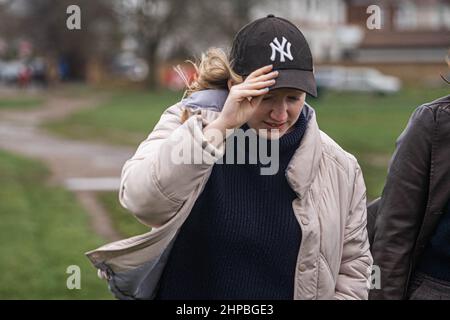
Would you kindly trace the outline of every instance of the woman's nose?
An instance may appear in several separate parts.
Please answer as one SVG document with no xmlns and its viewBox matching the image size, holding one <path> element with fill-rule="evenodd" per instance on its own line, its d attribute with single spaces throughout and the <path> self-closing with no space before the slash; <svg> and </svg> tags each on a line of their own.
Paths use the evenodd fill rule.
<svg viewBox="0 0 450 320">
<path fill-rule="evenodd" d="M 282 107 L 278 107 L 273 109 L 271 113 L 271 119 L 277 122 L 277 123 L 281 123 L 287 121 L 288 115 L 287 110 L 283 105 Z"/>
</svg>

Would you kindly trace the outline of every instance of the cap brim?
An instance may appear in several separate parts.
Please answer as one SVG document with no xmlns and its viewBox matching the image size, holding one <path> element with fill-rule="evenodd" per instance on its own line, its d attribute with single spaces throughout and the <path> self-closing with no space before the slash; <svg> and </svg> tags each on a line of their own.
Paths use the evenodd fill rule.
<svg viewBox="0 0 450 320">
<path fill-rule="evenodd" d="M 281 88 L 288 88 L 297 89 L 305 92 L 312 96 L 317 97 L 317 90 L 316 83 L 313 72 L 309 71 L 294 69 L 288 69 L 284 70 L 279 68 L 278 72 L 279 72 L 276 82 L 273 86 L 269 87 L 270 90 Z"/>
</svg>

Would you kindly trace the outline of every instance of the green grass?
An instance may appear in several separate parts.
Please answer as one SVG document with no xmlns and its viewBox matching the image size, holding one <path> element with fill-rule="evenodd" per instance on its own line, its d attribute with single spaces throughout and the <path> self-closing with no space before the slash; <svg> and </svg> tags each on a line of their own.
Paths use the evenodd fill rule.
<svg viewBox="0 0 450 320">
<path fill-rule="evenodd" d="M 434 89 L 415 89 L 407 88 L 396 94 L 386 96 L 365 94 L 326 92 L 322 94 L 320 99 L 309 99 L 310 104 L 317 110 L 319 126 L 345 149 L 357 157 L 362 167 L 368 190 L 368 195 L 371 200 L 381 193 L 384 184 L 388 162 L 395 147 L 395 141 L 405 126 L 413 110 L 421 104 L 435 99 L 448 93 L 448 88 Z M 166 91 L 155 93 L 149 93 L 134 91 L 120 91 L 115 93 L 109 101 L 95 109 L 85 110 L 61 122 L 48 124 L 47 128 L 54 132 L 70 138 L 101 141 L 116 144 L 123 144 L 135 147 L 149 134 L 164 110 L 180 99 L 182 93 L 177 93 Z"/>
<path fill-rule="evenodd" d="M 144 225 L 137 221 L 135 217 L 129 212 L 122 207 L 119 202 L 117 193 L 111 192 L 103 192 L 98 194 L 99 199 L 104 207 L 108 212 L 113 222 L 114 228 L 124 237 L 131 237 L 136 235 L 145 233 L 150 231 L 150 228 Z"/>
<path fill-rule="evenodd" d="M 104 104 L 95 109 L 82 111 L 65 120 L 46 124 L 46 128 L 55 133 L 73 139 L 98 141 L 113 144 L 121 144 L 134 146 L 148 135 L 159 119 L 162 112 L 169 106 L 175 103 L 181 98 L 182 94 L 178 92 L 167 91 L 155 92 L 140 92 L 132 91 L 130 92 L 121 92 L 113 94 L 111 98 Z"/>
<path fill-rule="evenodd" d="M 345 149 L 356 156 L 362 168 L 368 192 L 368 198 L 372 199 L 380 195 L 385 181 L 388 163 L 395 148 L 395 142 L 407 124 L 408 120 L 415 108 L 424 103 L 448 94 L 448 89 L 438 89 L 418 90 L 406 89 L 396 94 L 388 96 L 326 92 L 320 99 L 310 99 L 310 104 L 316 109 L 318 121 L 321 128 Z"/>
<path fill-rule="evenodd" d="M 0 98 L 0 109 L 26 109 L 36 107 L 43 104 L 44 103 L 44 99 L 39 97 L 30 97 L 28 98 Z"/>
<path fill-rule="evenodd" d="M 0 180 L 3 186 L 0 190 L 0 299 L 108 299 L 112 297 L 105 282 L 97 278 L 96 272 L 83 253 L 105 243 L 90 228 L 87 214 L 77 203 L 73 195 L 61 188 L 45 185 L 49 174 L 46 168 L 39 163 L 0 151 Z M 69 275 L 66 272 L 69 265 L 78 265 L 81 271 L 81 290 L 67 290 L 66 282 Z"/>
</svg>

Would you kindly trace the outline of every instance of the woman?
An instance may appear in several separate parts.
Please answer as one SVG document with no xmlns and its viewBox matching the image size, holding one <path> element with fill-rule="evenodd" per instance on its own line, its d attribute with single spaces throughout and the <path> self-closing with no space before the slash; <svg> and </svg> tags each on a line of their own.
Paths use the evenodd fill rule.
<svg viewBox="0 0 450 320">
<path fill-rule="evenodd" d="M 370 294 L 371 299 L 413 299 L 450 300 L 450 129 L 450 95 L 441 98 L 418 107 L 412 115 L 407 127 L 398 140 L 395 152 L 390 165 L 389 172 L 381 198 L 369 205 L 370 234 L 374 264 L 380 268 L 381 281 L 380 289 L 372 290 Z"/>
<path fill-rule="evenodd" d="M 108 274 L 112 291 L 121 298 L 192 299 L 367 299 L 368 283 L 372 263 L 366 229 L 366 202 L 364 181 L 357 160 L 319 130 L 313 109 L 304 103 L 306 94 L 316 95 L 311 54 L 307 43 L 301 32 L 289 21 L 270 15 L 251 23 L 239 31 L 234 40 L 230 60 L 219 50 L 210 50 L 203 58 L 198 68 L 197 78 L 190 87 L 188 98 L 166 110 L 153 131 L 123 168 L 120 196 L 121 204 L 134 213 L 141 222 L 155 228 L 148 234 L 106 246 L 88 254 L 96 266 Z M 229 144 L 239 131 L 245 134 L 253 132 L 259 135 L 255 146 L 250 138 L 239 144 Z M 265 158 L 264 147 L 269 146 L 270 154 Z"/>
</svg>

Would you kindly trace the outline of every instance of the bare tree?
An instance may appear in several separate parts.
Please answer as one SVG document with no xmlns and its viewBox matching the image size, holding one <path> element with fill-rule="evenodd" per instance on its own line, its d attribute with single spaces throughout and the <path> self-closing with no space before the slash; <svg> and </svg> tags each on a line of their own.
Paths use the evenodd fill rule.
<svg viewBox="0 0 450 320">
<path fill-rule="evenodd" d="M 148 80 L 149 86 L 153 88 L 157 85 L 157 67 L 159 63 L 158 51 L 169 39 L 178 52 L 190 51 L 200 43 L 204 45 L 210 40 L 224 39 L 230 41 L 235 33 L 244 25 L 251 20 L 251 10 L 257 4 L 261 4 L 263 0 L 230 0 L 226 1 L 216 0 L 195 0 L 191 1 L 179 0 L 122 0 L 122 8 L 118 11 L 122 13 L 122 20 L 126 21 L 135 27 L 134 33 L 139 41 L 150 70 L 150 76 Z"/>
<path fill-rule="evenodd" d="M 230 0 L 226 1 L 216 0 L 198 0 L 199 5 L 199 9 L 202 14 L 203 25 L 214 28 L 219 32 L 231 39 L 241 27 L 250 22 L 252 10 L 257 4 L 259 5 L 263 4 L 265 0 Z"/>
<path fill-rule="evenodd" d="M 54 60 L 61 56 L 67 57 L 71 61 L 74 77 L 85 78 L 87 61 L 92 58 L 105 59 L 114 52 L 118 45 L 118 25 L 115 13 L 111 6 L 111 1 L 103 0 L 90 1 L 86 0 L 35 0 L 26 2 L 26 14 L 18 19 L 21 23 L 19 31 L 22 35 L 30 38 L 33 42 L 37 53 L 48 57 Z M 67 15 L 66 10 L 69 5 L 78 5 L 81 10 L 81 30 L 69 30 L 66 25 Z"/>
<path fill-rule="evenodd" d="M 139 42 L 150 71 L 150 75 L 148 79 L 148 84 L 150 88 L 155 88 L 158 84 L 157 77 L 158 55 L 158 50 L 165 39 L 172 36 L 176 29 L 185 21 L 184 16 L 187 1 L 181 0 L 124 0 L 120 9 L 118 10 L 121 14 L 122 20 L 129 24 L 132 32 Z"/>
<path fill-rule="evenodd" d="M 14 37 L 14 31 L 17 27 L 17 23 L 11 13 L 12 0 L 0 0 L 0 37 L 6 39 Z"/>
<path fill-rule="evenodd" d="M 230 49 L 231 43 L 234 36 L 240 29 L 254 18 L 255 10 L 257 6 L 263 7 L 266 0 L 230 0 L 226 1 L 214 0 L 193 0 L 183 15 L 189 20 L 183 26 L 182 30 L 177 31 L 177 38 L 178 50 L 181 52 L 189 52 L 198 58 L 199 53 L 205 51 L 208 47 L 215 46 L 225 49 Z"/>
</svg>

